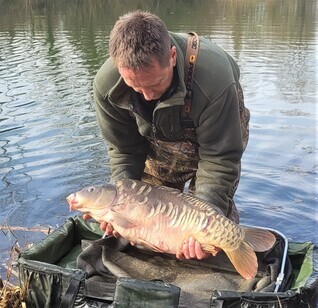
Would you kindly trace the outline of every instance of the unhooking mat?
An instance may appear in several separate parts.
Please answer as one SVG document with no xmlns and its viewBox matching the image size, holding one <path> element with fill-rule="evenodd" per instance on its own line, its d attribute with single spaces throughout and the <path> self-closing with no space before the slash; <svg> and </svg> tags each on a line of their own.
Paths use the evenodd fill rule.
<svg viewBox="0 0 318 308">
<path fill-rule="evenodd" d="M 274 249 L 267 253 L 258 253 L 259 269 L 256 277 L 250 280 L 246 280 L 237 273 L 225 254 L 221 252 L 215 257 L 212 256 L 204 260 L 177 260 L 175 256 L 156 253 L 151 251 L 123 244 L 114 237 L 97 240 L 92 242 L 82 241 L 83 251 L 79 256 L 77 262 L 77 267 L 87 273 L 87 278 L 86 283 L 95 295 L 100 291 L 99 298 L 108 297 L 115 291 L 117 278 L 124 277 L 145 280 L 161 280 L 179 287 L 181 291 L 179 305 L 185 304 L 199 307 L 199 302 L 204 308 L 209 306 L 212 290 L 225 290 L 241 292 L 247 292 L 251 291 L 260 292 L 273 292 L 281 264 L 279 257 L 282 252 L 282 244 L 280 240 L 277 241 Z M 110 289 L 109 285 L 114 285 L 114 291 Z M 284 285 L 283 287 L 288 289 L 291 286 Z M 110 290 L 109 295 L 104 290 Z M 291 269 L 290 263 L 287 268 Z M 292 276 L 289 272 L 287 276 Z"/>
<path fill-rule="evenodd" d="M 317 302 L 318 284 L 316 262 L 316 257 L 307 253 L 314 245 L 305 245 L 302 253 L 295 252 L 296 257 L 286 259 L 283 279 L 276 279 L 282 267 L 282 258 L 285 242 L 277 233 L 277 241 L 271 252 L 257 253 L 259 268 L 257 275 L 254 279 L 246 280 L 239 275 L 223 252 L 204 260 L 178 260 L 172 255 L 161 254 L 135 247 L 113 237 L 102 239 L 98 224 L 84 221 L 77 217 L 66 221 L 64 225 L 29 250 L 22 253 L 18 261 L 21 286 L 28 286 L 29 300 L 28 307 L 186 307 L 313 307 Z M 277 287 L 279 282 L 279 292 L 274 291 Z"/>
</svg>

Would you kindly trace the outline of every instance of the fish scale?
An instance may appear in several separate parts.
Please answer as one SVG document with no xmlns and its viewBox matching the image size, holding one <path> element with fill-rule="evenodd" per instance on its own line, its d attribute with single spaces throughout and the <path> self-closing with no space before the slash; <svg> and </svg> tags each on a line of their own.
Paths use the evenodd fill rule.
<svg viewBox="0 0 318 308">
<path fill-rule="evenodd" d="M 195 209 L 185 205 L 184 204 L 179 207 L 175 207 L 173 213 L 172 213 L 171 209 L 167 214 L 165 210 L 167 207 L 159 201 L 160 203 L 150 207 L 150 214 L 146 217 L 156 216 L 160 214 L 165 214 L 170 217 L 170 222 L 169 226 L 174 227 L 181 226 L 183 232 L 187 228 L 187 224 L 189 227 L 193 226 L 189 218 L 190 216 L 195 217 L 194 222 L 194 226 L 196 226 L 198 230 L 202 229 L 207 226 L 208 221 L 205 214 L 196 210 L 201 208 L 209 210 L 211 208 L 206 208 L 206 204 L 200 201 L 195 198 L 189 197 L 189 201 L 194 201 L 195 205 Z M 125 185 L 125 182 L 119 180 L 118 185 L 120 187 L 119 192 L 124 194 L 126 198 L 130 194 L 135 194 L 140 195 L 149 194 L 152 190 L 151 186 L 144 185 L 135 193 L 136 187 L 135 182 L 131 185 Z M 178 197 L 181 193 L 166 187 L 161 190 L 167 190 L 174 194 Z M 183 208 L 179 214 L 180 207 Z M 171 202 L 171 208 L 173 205 Z M 212 215 L 212 213 L 209 214 Z"/>
<path fill-rule="evenodd" d="M 185 201 L 193 202 L 194 208 L 188 207 L 186 212 L 186 207 L 184 204 L 180 206 L 175 208 L 170 218 L 170 222 L 169 226 L 173 227 L 177 227 L 181 226 L 183 232 L 187 227 L 191 228 L 191 224 L 185 224 L 189 222 L 188 218 L 189 212 L 193 214 L 196 218 L 195 221 L 195 225 L 197 230 L 201 230 L 207 227 L 207 220 L 206 216 L 211 216 L 215 213 L 206 203 L 191 196 L 188 196 Z M 229 223 L 228 220 L 217 214 L 216 213 L 215 220 L 221 220 L 217 223 L 211 224 L 210 234 L 212 238 L 217 239 L 222 246 L 228 244 L 229 246 L 233 245 L 236 241 L 236 237 L 241 235 L 237 232 L 236 234 L 232 232 L 232 236 L 228 236 L 229 232 L 228 233 L 226 227 Z M 134 189 L 136 185 L 130 187 L 125 186 L 121 180 L 117 185 L 122 186 L 123 191 L 125 191 L 125 195 L 134 194 Z M 161 210 L 160 204 L 154 204 L 156 207 L 154 215 L 155 216 L 159 215 L 162 211 Z M 162 188 L 162 190 L 170 191 L 177 197 L 183 195 L 179 192 L 171 189 Z M 146 194 L 149 194 L 152 190 L 149 186 Z M 207 213 L 204 213 L 199 210 L 207 210 Z M 181 206 L 183 211 L 179 212 L 179 211 Z M 146 185 L 142 187 L 145 189 Z"/>
<path fill-rule="evenodd" d="M 203 251 L 211 254 L 215 254 L 215 247 L 221 248 L 226 254 L 235 268 L 244 278 L 250 279 L 256 276 L 258 266 L 255 251 L 265 251 L 271 249 L 276 240 L 275 236 L 270 232 L 266 230 L 241 226 L 226 218 L 218 208 L 213 204 L 189 194 L 182 193 L 178 190 L 162 186 L 158 187 L 147 184 L 143 182 L 129 179 L 124 179 L 113 184 L 91 186 L 68 196 L 67 200 L 71 210 L 77 210 L 88 214 L 99 222 L 104 221 L 111 224 L 118 233 L 128 240 L 158 252 L 174 254 L 179 253 L 184 241 L 192 237 L 200 243 Z"/>
</svg>

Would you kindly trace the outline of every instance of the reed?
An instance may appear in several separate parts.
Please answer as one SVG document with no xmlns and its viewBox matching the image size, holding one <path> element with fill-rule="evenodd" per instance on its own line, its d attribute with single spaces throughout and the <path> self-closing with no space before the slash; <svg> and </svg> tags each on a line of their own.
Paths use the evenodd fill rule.
<svg viewBox="0 0 318 308">
<path fill-rule="evenodd" d="M 21 287 L 17 285 L 18 281 L 18 274 L 13 268 L 14 261 L 18 252 L 13 245 L 11 249 L 10 258 L 8 264 L 6 267 L 6 279 L 4 280 L 0 279 L 0 308 L 26 308 L 27 296 L 27 291 L 28 287 L 29 286 L 25 285 Z M 11 281 L 14 280 L 13 284 Z"/>
<path fill-rule="evenodd" d="M 10 254 L 8 262 L 3 266 L 6 270 L 5 277 L 4 281 L 0 276 L 0 308 L 26 308 L 28 300 L 28 284 L 22 285 L 24 286 L 19 286 L 19 277 L 18 272 L 14 270 L 15 264 L 17 259 L 21 252 L 21 248 L 19 244 L 18 238 L 13 231 L 17 231 L 38 232 L 44 233 L 48 235 L 52 230 L 51 228 L 37 227 L 10 226 L 6 222 L 0 228 L 0 230 L 5 234 L 10 233 L 15 239 L 15 243 L 11 247 Z"/>
</svg>

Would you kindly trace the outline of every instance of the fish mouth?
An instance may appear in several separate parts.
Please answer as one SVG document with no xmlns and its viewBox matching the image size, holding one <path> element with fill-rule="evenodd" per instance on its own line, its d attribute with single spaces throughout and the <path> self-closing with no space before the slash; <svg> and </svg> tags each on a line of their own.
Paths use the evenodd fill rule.
<svg viewBox="0 0 318 308">
<path fill-rule="evenodd" d="M 66 199 L 70 207 L 70 211 L 71 211 L 77 208 L 79 204 L 79 203 L 76 197 L 76 193 L 73 193 L 69 195 Z"/>
</svg>

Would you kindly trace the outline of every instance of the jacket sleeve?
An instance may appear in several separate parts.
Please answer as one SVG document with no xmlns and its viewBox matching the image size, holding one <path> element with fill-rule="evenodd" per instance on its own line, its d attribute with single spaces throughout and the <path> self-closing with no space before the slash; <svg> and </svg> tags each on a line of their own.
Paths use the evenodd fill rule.
<svg viewBox="0 0 318 308">
<path fill-rule="evenodd" d="M 146 139 L 139 134 L 135 119 L 131 116 L 128 110 L 121 109 L 115 106 L 108 98 L 108 94 L 101 95 L 98 83 L 95 78 L 93 89 L 94 98 L 97 120 L 101 133 L 108 145 L 108 155 L 110 159 L 111 172 L 113 181 L 124 178 L 140 179 L 144 170 L 147 148 Z"/>
<path fill-rule="evenodd" d="M 216 100 L 206 107 L 200 116 L 199 125 L 196 130 L 199 144 L 199 153 L 200 159 L 196 176 L 195 191 L 195 195 L 211 202 L 221 209 L 226 216 L 228 214 L 229 198 L 232 198 L 231 194 L 235 181 L 239 175 L 240 171 L 240 160 L 242 156 L 243 150 L 242 136 L 241 132 L 239 110 L 236 88 L 235 84 L 231 83 Z"/>
</svg>

